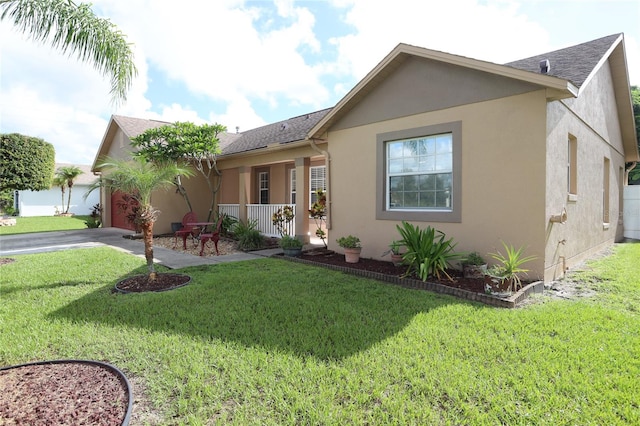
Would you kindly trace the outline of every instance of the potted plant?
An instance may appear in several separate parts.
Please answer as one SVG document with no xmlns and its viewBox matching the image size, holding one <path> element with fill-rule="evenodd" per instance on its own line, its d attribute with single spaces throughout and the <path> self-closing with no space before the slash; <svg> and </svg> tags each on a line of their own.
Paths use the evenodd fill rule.
<svg viewBox="0 0 640 426">
<path fill-rule="evenodd" d="M 283 250 L 285 256 L 297 257 L 301 255 L 303 246 L 303 242 L 297 238 L 284 234 L 278 244 Z"/>
<path fill-rule="evenodd" d="M 464 278 L 481 279 L 487 274 L 487 263 L 481 256 L 478 252 L 473 252 L 468 254 L 465 259 L 461 262 L 463 270 L 463 274 Z"/>
<path fill-rule="evenodd" d="M 345 261 L 348 263 L 356 263 L 359 261 L 361 249 L 361 243 L 359 238 L 353 235 L 349 235 L 345 237 L 341 237 L 336 240 L 339 246 L 344 249 L 345 257 Z"/>
<path fill-rule="evenodd" d="M 502 243 L 505 250 L 506 256 L 499 252 L 490 254 L 492 258 L 498 261 L 499 263 L 490 268 L 487 272 L 491 279 L 492 285 L 487 284 L 486 290 L 491 293 L 498 292 L 510 293 L 522 286 L 519 274 L 526 274 L 528 270 L 521 267 L 522 264 L 534 260 L 536 256 L 523 256 L 524 248 L 522 247 L 516 250 L 513 246 Z"/>
<path fill-rule="evenodd" d="M 402 245 L 401 241 L 395 240 L 389 245 L 390 250 L 389 251 L 391 256 L 391 260 L 395 267 L 396 266 L 401 266 L 403 262 L 403 254 L 399 252 Z"/>
</svg>

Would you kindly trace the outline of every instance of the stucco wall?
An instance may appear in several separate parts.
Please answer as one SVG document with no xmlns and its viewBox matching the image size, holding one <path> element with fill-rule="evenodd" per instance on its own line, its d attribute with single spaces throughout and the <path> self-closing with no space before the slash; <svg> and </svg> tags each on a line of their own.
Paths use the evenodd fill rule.
<svg viewBox="0 0 640 426">
<path fill-rule="evenodd" d="M 332 159 L 331 172 L 333 209 L 329 243 L 330 248 L 340 251 L 335 241 L 340 235 L 355 234 L 361 238 L 363 247 L 362 257 L 380 258 L 390 242 L 400 237 L 395 226 L 401 222 L 394 220 L 375 220 L 377 162 L 381 161 L 376 155 L 376 134 L 459 121 L 462 123 L 462 215 L 460 223 L 411 222 L 421 227 L 432 226 L 455 239 L 458 251 L 478 251 L 489 261 L 489 253 L 502 249 L 501 241 L 526 248 L 526 253 L 538 256 L 537 260 L 528 264 L 533 278 L 542 277 L 544 264 L 545 200 L 545 140 L 546 102 L 544 90 L 470 104 L 329 132 L 329 149 Z"/>
<path fill-rule="evenodd" d="M 566 208 L 567 220 L 565 224 L 547 222 L 545 268 L 545 279 L 550 280 L 563 275 L 563 268 L 569 268 L 622 237 L 622 171 L 624 167 L 623 147 L 610 70 L 607 62 L 582 90 L 578 98 L 553 102 L 548 105 L 547 168 L 547 206 L 546 215 L 547 219 Z M 567 190 L 567 169 L 568 155 L 567 140 L 570 133 L 577 139 L 577 195 L 569 198 Z M 609 158 L 609 224 L 605 225 L 603 219 L 604 158 Z"/>
</svg>

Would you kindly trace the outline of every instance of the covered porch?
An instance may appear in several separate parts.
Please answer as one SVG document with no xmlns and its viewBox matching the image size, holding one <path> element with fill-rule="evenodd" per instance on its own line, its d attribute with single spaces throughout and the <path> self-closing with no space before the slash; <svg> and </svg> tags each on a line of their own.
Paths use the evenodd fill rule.
<svg viewBox="0 0 640 426">
<path fill-rule="evenodd" d="M 234 217 L 245 224 L 254 221 L 261 234 L 271 237 L 281 237 L 272 220 L 273 214 L 286 206 L 292 206 L 294 213 L 294 220 L 286 226 L 287 233 L 300 239 L 305 243 L 322 244 L 322 240 L 315 236 L 319 225 L 309 214 L 310 207 L 316 200 L 316 190 L 328 191 L 328 174 L 324 156 L 304 156 L 280 160 L 269 154 L 253 157 L 255 164 L 234 165 L 231 161 L 221 161 L 222 180 L 218 197 L 217 209 L 219 213 Z M 329 221 L 325 220 L 320 226 L 328 236 Z M 327 219 L 330 215 L 330 207 L 327 201 Z M 272 160 L 266 164 L 264 160 Z"/>
</svg>

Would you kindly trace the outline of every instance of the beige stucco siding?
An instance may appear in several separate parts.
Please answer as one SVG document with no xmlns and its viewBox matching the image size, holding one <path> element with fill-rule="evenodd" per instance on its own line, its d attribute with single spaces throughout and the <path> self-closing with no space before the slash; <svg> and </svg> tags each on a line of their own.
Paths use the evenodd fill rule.
<svg viewBox="0 0 640 426">
<path fill-rule="evenodd" d="M 544 90 L 527 93 L 388 120 L 356 127 L 329 132 L 329 149 L 332 159 L 332 228 L 330 232 L 330 248 L 340 250 L 335 241 L 337 237 L 349 234 L 356 234 L 362 239 L 364 257 L 380 258 L 390 242 L 400 237 L 396 229 L 397 220 L 376 220 L 376 181 L 379 159 L 376 154 L 376 138 L 377 134 L 460 121 L 462 126 L 462 172 L 462 215 L 459 223 L 411 221 L 421 227 L 432 226 L 454 238 L 459 251 L 478 251 L 489 260 L 489 253 L 501 248 L 501 241 L 527 248 L 527 254 L 535 254 L 540 258 L 529 265 L 534 277 L 542 276 L 544 254 L 545 144 L 546 102 Z"/>
<path fill-rule="evenodd" d="M 548 222 L 545 263 L 545 279 L 550 280 L 563 275 L 563 268 L 570 268 L 590 255 L 622 237 L 621 210 L 622 170 L 624 166 L 623 145 L 617 113 L 610 69 L 607 62 L 583 89 L 577 99 L 552 102 L 548 106 L 547 181 L 547 219 L 566 208 L 567 220 L 565 224 Z M 569 198 L 567 189 L 568 135 L 572 135 L 577 140 L 577 193 Z M 605 226 L 603 213 L 604 167 L 605 158 L 609 160 L 609 223 Z"/>
</svg>

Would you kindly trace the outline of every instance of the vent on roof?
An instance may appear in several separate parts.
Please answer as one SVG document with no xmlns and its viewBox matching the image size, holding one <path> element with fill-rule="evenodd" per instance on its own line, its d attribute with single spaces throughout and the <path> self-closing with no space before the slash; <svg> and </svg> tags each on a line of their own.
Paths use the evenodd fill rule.
<svg viewBox="0 0 640 426">
<path fill-rule="evenodd" d="M 287 124 L 286 123 L 282 123 L 284 124 L 281 124 L 281 129 L 279 130 L 283 131 L 287 128 Z"/>
<path fill-rule="evenodd" d="M 236 131 L 236 134 L 240 133 L 239 132 L 239 126 L 237 126 L 235 127 Z"/>
<path fill-rule="evenodd" d="M 546 74 L 550 73 L 551 69 L 550 67 L 550 63 L 549 59 L 545 59 L 539 62 L 540 69 L 540 73 L 542 74 Z"/>
</svg>

